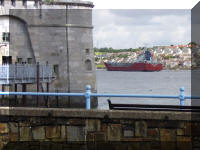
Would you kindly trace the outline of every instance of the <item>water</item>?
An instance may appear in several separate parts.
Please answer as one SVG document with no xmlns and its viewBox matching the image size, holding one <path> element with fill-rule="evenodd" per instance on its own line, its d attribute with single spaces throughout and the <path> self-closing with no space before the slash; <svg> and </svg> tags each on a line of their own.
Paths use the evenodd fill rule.
<svg viewBox="0 0 200 150">
<path fill-rule="evenodd" d="M 179 90 L 180 87 L 185 87 L 185 94 L 187 95 L 191 95 L 191 71 L 189 70 L 163 70 L 159 72 L 131 72 L 115 71 L 97 70 L 96 75 L 97 73 L 97 89 L 98 93 L 105 93 L 128 94 L 139 94 L 162 95 L 179 95 L 180 91 Z M 177 99 L 156 99 L 134 98 L 110 98 L 113 103 L 120 103 L 143 104 L 154 104 L 179 105 L 179 100 Z M 98 109 L 108 109 L 108 105 L 107 100 L 109 98 L 99 98 L 98 104 L 99 103 Z M 186 100 L 186 105 L 190 105 L 190 100 Z"/>
</svg>

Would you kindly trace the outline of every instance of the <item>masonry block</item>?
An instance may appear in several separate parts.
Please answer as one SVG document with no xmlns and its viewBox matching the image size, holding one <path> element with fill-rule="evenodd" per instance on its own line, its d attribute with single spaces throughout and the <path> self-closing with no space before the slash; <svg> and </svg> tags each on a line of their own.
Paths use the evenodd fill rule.
<svg viewBox="0 0 200 150">
<path fill-rule="evenodd" d="M 110 124 L 109 126 L 108 124 L 107 133 L 108 141 L 120 141 L 121 137 L 121 131 L 122 133 L 121 129 L 121 125 L 119 124 Z"/>
<path fill-rule="evenodd" d="M 134 135 L 134 131 L 129 129 L 129 130 L 124 129 L 123 132 L 123 136 L 126 137 L 133 137 Z"/>
<path fill-rule="evenodd" d="M 67 134 L 66 131 L 66 126 L 62 125 L 61 128 L 61 139 L 66 139 Z"/>
<path fill-rule="evenodd" d="M 135 136 L 140 137 L 146 137 L 147 135 L 147 125 L 145 121 L 139 121 L 135 122 Z"/>
<path fill-rule="evenodd" d="M 161 141 L 161 145 L 160 149 L 163 150 L 177 150 L 176 143 L 175 141 L 170 141 L 172 142 L 168 141 Z"/>
<path fill-rule="evenodd" d="M 10 131 L 8 132 L 13 133 L 18 133 L 19 128 L 18 127 L 18 123 L 11 123 L 13 122 L 9 123 L 9 127 Z"/>
<path fill-rule="evenodd" d="M 31 128 L 29 127 L 20 127 L 20 141 L 31 141 L 32 139 L 31 132 Z"/>
<path fill-rule="evenodd" d="M 3 134 L 8 133 L 9 129 L 8 128 L 8 124 L 6 123 L 0 123 L 0 133 Z"/>
<path fill-rule="evenodd" d="M 74 126 L 85 126 L 85 119 L 70 119 L 68 120 L 69 124 L 69 125 Z"/>
<path fill-rule="evenodd" d="M 147 132 L 147 136 L 154 137 L 159 137 L 159 129 L 157 128 L 153 128 L 155 129 L 148 129 Z"/>
<path fill-rule="evenodd" d="M 75 126 L 67 126 L 67 140 L 70 141 L 85 141 L 85 127 Z"/>
<path fill-rule="evenodd" d="M 36 140 L 44 140 L 45 138 L 45 132 L 44 127 L 36 127 L 32 128 L 33 139 Z"/>
<path fill-rule="evenodd" d="M 183 136 L 184 134 L 184 129 L 177 129 L 177 135 L 179 136 Z"/>
<path fill-rule="evenodd" d="M 176 130 L 174 129 L 160 129 L 160 140 L 163 141 L 167 142 L 176 141 Z"/>
<path fill-rule="evenodd" d="M 86 127 L 87 131 L 100 131 L 101 127 L 101 123 L 100 120 L 96 119 L 87 119 L 86 122 Z"/>
<path fill-rule="evenodd" d="M 46 138 L 52 139 L 55 138 L 60 138 L 61 134 L 61 127 L 59 126 L 46 126 L 45 128 Z"/>
<path fill-rule="evenodd" d="M 12 142 L 17 142 L 19 140 L 19 136 L 18 133 L 9 133 L 8 137 L 9 135 L 9 141 Z"/>
</svg>

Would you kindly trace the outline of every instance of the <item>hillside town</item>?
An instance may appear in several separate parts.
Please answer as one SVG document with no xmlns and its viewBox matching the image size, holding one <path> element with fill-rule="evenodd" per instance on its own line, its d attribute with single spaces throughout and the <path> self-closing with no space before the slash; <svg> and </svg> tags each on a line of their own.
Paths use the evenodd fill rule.
<svg viewBox="0 0 200 150">
<path fill-rule="evenodd" d="M 155 61 L 163 64 L 163 68 L 166 69 L 191 69 L 191 45 L 189 44 L 187 45 L 181 45 L 173 46 L 175 45 L 167 46 L 157 46 L 149 48 L 143 47 L 136 51 L 129 51 L 121 52 L 123 51 L 117 52 L 109 52 L 95 53 L 95 61 L 97 68 L 104 68 L 104 62 L 126 63 L 134 63 L 140 55 L 144 53 L 144 50 L 148 50 L 151 51 L 152 57 Z M 193 65 L 196 65 L 194 62 Z"/>
</svg>

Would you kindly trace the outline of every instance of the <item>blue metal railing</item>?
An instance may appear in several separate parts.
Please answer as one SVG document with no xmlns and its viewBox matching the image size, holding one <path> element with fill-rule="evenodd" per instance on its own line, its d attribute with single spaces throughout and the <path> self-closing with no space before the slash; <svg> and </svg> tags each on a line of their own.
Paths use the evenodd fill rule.
<svg viewBox="0 0 200 150">
<path fill-rule="evenodd" d="M 139 98 L 160 98 L 175 99 L 179 99 L 180 101 L 180 105 L 183 106 L 184 106 L 186 98 L 187 99 L 200 99 L 200 96 L 190 97 L 192 96 L 185 96 L 184 87 L 181 87 L 180 90 L 180 95 L 176 96 L 170 95 L 144 95 L 126 94 L 110 94 L 92 93 L 91 90 L 91 86 L 87 84 L 85 93 L 55 93 L 37 92 L 0 92 L 0 95 L 18 95 L 35 96 L 82 96 L 86 98 L 86 109 L 89 110 L 91 109 L 91 97 L 122 97 Z"/>
</svg>

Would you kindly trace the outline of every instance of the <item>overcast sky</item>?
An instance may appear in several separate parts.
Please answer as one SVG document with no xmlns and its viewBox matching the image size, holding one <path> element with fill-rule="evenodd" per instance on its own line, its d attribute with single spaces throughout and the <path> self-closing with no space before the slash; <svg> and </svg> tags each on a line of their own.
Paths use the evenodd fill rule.
<svg viewBox="0 0 200 150">
<path fill-rule="evenodd" d="M 111 47 L 119 49 L 122 48 L 131 48 L 147 46 L 165 45 L 169 45 L 174 44 L 174 45 L 181 44 L 188 44 L 191 40 L 191 13 L 190 9 L 184 9 L 180 10 L 180 9 L 175 10 L 159 9 L 161 10 L 155 9 L 97 9 L 93 9 L 93 18 L 94 32 L 93 30 L 94 38 L 94 47 Z"/>
<path fill-rule="evenodd" d="M 175 44 L 188 44 L 191 40 L 191 9 L 197 4 L 199 0 L 122 0 L 89 0 L 93 2 L 95 6 L 93 10 L 94 40 L 94 47 L 111 47 L 120 49 L 121 48 L 131 48 L 143 46 L 166 45 Z"/>
</svg>

